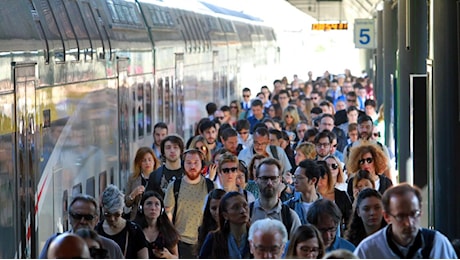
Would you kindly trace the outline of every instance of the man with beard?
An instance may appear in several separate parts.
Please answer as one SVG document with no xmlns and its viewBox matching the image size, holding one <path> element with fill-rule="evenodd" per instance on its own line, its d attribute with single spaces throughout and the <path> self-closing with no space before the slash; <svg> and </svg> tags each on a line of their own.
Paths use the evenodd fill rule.
<svg viewBox="0 0 460 260">
<path fill-rule="evenodd" d="M 390 158 L 389 153 L 389 152 L 386 146 L 377 141 L 372 138 L 373 130 L 374 125 L 371 117 L 367 115 L 363 115 L 358 117 L 358 132 L 359 136 L 357 141 L 351 143 L 346 146 L 343 151 L 344 159 L 343 161 L 346 165 L 347 163 L 350 152 L 350 150 L 352 147 L 360 145 L 362 140 L 367 141 L 378 144 L 382 149 L 384 151 L 388 158 Z M 392 165 L 388 165 L 388 169 L 390 169 Z"/>
<path fill-rule="evenodd" d="M 288 207 L 289 206 L 283 204 L 279 198 L 281 179 L 281 165 L 278 160 L 271 158 L 266 158 L 261 161 L 256 170 L 256 182 L 260 191 L 259 198 L 255 202 L 250 204 L 251 218 L 251 223 L 253 223 L 257 220 L 267 218 L 279 220 L 286 226 L 289 236 L 295 232 L 295 231 L 301 224 L 300 220 L 296 212 Z"/>
<path fill-rule="evenodd" d="M 69 219 L 73 229 L 68 232 L 73 233 L 81 229 L 89 229 L 94 230 L 95 227 L 99 220 L 98 213 L 98 208 L 96 200 L 92 197 L 85 194 L 81 194 L 74 197 L 70 204 L 69 209 Z M 104 249 L 108 250 L 108 258 L 113 259 L 119 259 L 124 258 L 121 250 L 119 246 L 113 240 L 106 238 L 102 236 L 99 237 L 102 243 Z M 52 241 L 60 234 L 58 233 L 49 238 L 46 242 L 39 256 L 40 259 L 46 259 L 48 254 L 48 250 Z"/>
<path fill-rule="evenodd" d="M 202 134 L 201 134 L 206 140 L 208 147 L 211 151 L 212 156 L 214 156 L 215 152 L 221 148 L 222 148 L 222 144 L 217 141 L 217 135 L 218 133 L 216 127 L 215 122 L 211 121 L 204 121 L 200 126 L 200 130 Z"/>
<path fill-rule="evenodd" d="M 171 134 L 166 137 L 162 140 L 160 145 L 161 149 L 162 157 L 165 158 L 165 163 L 159 168 L 150 174 L 148 182 L 145 188 L 145 191 L 152 190 L 157 192 L 164 197 L 164 194 L 168 184 L 173 181 L 182 177 L 184 172 L 181 166 L 181 160 L 180 156 L 184 150 L 184 143 L 181 137 Z"/>
<path fill-rule="evenodd" d="M 203 215 L 203 208 L 207 194 L 215 187 L 214 183 L 201 175 L 203 155 L 198 149 L 191 149 L 184 152 L 183 156 L 184 168 L 185 174 L 183 178 L 170 183 L 166 191 L 164 203 L 166 213 L 176 228 L 180 235 L 180 239 L 178 245 L 179 256 L 186 259 L 197 258 L 195 247 L 198 241 L 198 228 L 201 223 Z"/>
<path fill-rule="evenodd" d="M 360 259 L 379 258 L 400 258 L 415 259 L 419 258 L 432 259 L 456 259 L 457 255 L 449 240 L 444 235 L 437 231 L 421 228 L 420 222 L 422 211 L 422 195 L 420 189 L 405 183 L 392 187 L 385 191 L 382 199 L 383 205 L 383 216 L 388 225 L 384 228 L 363 240 L 358 246 L 354 252 Z"/>
</svg>

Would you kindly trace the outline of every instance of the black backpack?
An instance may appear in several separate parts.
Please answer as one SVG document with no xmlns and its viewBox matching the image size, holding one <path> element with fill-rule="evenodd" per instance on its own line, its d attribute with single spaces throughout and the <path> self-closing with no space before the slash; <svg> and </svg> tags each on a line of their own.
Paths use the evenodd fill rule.
<svg viewBox="0 0 460 260">
<path fill-rule="evenodd" d="M 182 179 L 181 177 L 180 179 L 176 179 L 174 182 L 174 186 L 173 189 L 175 201 L 176 205 L 175 205 L 172 219 L 172 223 L 175 224 L 177 211 L 177 205 L 180 187 Z M 207 189 L 208 193 L 212 191 L 214 188 L 214 182 L 211 180 L 205 177 Z"/>
<path fill-rule="evenodd" d="M 284 204 L 280 204 L 282 205 L 281 213 L 281 217 L 282 221 L 286 228 L 289 236 L 290 236 L 290 232 L 293 224 L 293 221 L 292 216 L 290 211 L 290 207 Z M 249 206 L 250 211 L 250 215 L 252 218 L 253 213 L 254 203 L 253 201 Z"/>
</svg>

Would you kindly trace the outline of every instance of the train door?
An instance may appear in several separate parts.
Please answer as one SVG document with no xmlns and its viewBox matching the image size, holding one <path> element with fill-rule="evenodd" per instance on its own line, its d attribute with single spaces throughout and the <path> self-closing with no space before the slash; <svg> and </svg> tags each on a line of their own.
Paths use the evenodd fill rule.
<svg viewBox="0 0 460 260">
<path fill-rule="evenodd" d="M 0 83 L 0 167 L 0 259 L 14 258 L 19 240 L 18 232 L 15 229 L 19 224 L 18 218 L 16 218 L 17 199 L 15 181 L 15 142 L 14 134 L 15 111 L 14 107 L 15 101 L 13 86 L 9 84 L 6 87 Z"/>
<path fill-rule="evenodd" d="M 19 236 L 20 241 L 17 258 L 36 258 L 33 252 L 37 252 L 36 246 L 35 229 L 35 209 L 36 165 L 34 148 L 35 136 L 35 128 L 36 130 L 35 119 L 36 112 L 35 110 L 36 64 L 13 64 L 15 96 L 15 103 L 16 117 L 15 121 L 16 127 L 15 151 L 16 181 L 17 196 L 16 201 L 17 202 L 15 219 L 20 220 L 16 227 L 16 231 Z"/>
</svg>

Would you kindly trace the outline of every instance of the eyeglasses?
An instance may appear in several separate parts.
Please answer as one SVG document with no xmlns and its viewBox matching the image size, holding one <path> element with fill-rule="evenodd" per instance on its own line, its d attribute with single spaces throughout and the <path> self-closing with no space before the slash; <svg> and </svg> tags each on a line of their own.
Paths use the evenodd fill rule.
<svg viewBox="0 0 460 260">
<path fill-rule="evenodd" d="M 263 182 L 267 183 L 270 179 L 272 182 L 276 182 L 279 178 L 281 176 L 260 176 L 256 178 L 258 179 L 262 182 Z"/>
<path fill-rule="evenodd" d="M 338 164 L 336 163 L 331 163 L 333 164 L 328 164 L 329 168 L 333 169 L 334 170 L 338 169 Z"/>
<path fill-rule="evenodd" d="M 73 219 L 78 220 L 85 219 L 86 221 L 90 221 L 94 219 L 95 217 L 94 215 L 90 214 L 80 214 L 72 212 L 69 212 L 69 214 Z"/>
<path fill-rule="evenodd" d="M 121 217 L 122 214 L 119 212 L 112 213 L 106 212 L 105 211 L 104 215 L 107 219 L 108 218 L 112 217 L 117 218 Z"/>
<path fill-rule="evenodd" d="M 275 254 L 279 254 L 281 250 L 281 246 L 275 246 L 267 247 L 253 244 L 254 249 L 260 254 L 267 253 Z"/>
<path fill-rule="evenodd" d="M 268 141 L 267 143 L 263 143 L 253 142 L 254 147 L 267 146 L 268 145 Z"/>
<path fill-rule="evenodd" d="M 411 218 L 409 219 L 414 220 L 420 217 L 421 215 L 421 211 L 419 210 L 415 210 L 408 214 L 402 214 L 394 215 L 390 213 L 387 214 L 391 216 L 398 222 L 401 222 L 407 218 Z"/>
<path fill-rule="evenodd" d="M 347 102 L 356 102 L 356 100 L 348 99 L 347 98 Z"/>
<path fill-rule="evenodd" d="M 236 172 L 238 168 L 236 167 L 232 167 L 230 168 L 222 168 L 222 172 L 226 174 L 229 174 L 231 171 L 231 173 L 235 173 Z"/>
<path fill-rule="evenodd" d="M 359 165 L 364 165 L 365 161 L 368 165 L 369 164 L 373 162 L 373 158 L 369 157 L 370 158 L 365 158 L 358 161 L 359 163 Z"/>
<path fill-rule="evenodd" d="M 325 148 L 330 146 L 330 143 L 320 143 L 316 144 L 316 147 L 320 148 L 324 147 Z"/>
<path fill-rule="evenodd" d="M 319 229 L 318 227 L 318 230 L 322 233 L 328 232 L 329 233 L 335 233 L 337 230 L 337 226 L 328 228 L 323 228 Z"/>
<path fill-rule="evenodd" d="M 237 108 L 239 107 L 235 106 L 230 106 L 230 108 L 238 109 Z"/>
<path fill-rule="evenodd" d="M 299 248 L 301 251 L 307 254 L 315 253 L 319 253 L 319 248 L 317 247 L 312 247 L 312 248 L 305 246 L 303 246 Z"/>
</svg>

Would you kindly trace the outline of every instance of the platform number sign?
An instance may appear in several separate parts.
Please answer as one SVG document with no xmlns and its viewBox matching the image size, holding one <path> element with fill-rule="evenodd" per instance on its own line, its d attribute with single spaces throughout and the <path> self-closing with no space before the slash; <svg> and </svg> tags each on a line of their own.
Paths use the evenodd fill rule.
<svg viewBox="0 0 460 260">
<path fill-rule="evenodd" d="M 355 47 L 357 48 L 361 48 L 372 49 L 376 48 L 375 22 L 375 20 L 373 19 L 355 19 L 354 28 L 354 39 Z"/>
</svg>

